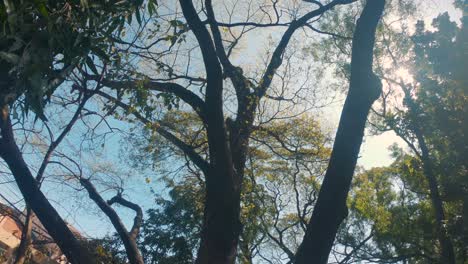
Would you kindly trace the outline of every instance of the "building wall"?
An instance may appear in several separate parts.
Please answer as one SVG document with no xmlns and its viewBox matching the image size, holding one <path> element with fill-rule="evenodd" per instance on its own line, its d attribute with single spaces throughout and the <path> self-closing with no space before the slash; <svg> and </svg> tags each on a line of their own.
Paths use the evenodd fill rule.
<svg viewBox="0 0 468 264">
<path fill-rule="evenodd" d="M 18 225 L 12 218 L 8 216 L 4 216 L 0 215 L 0 241 L 4 244 L 8 246 L 10 248 L 14 248 L 18 246 L 20 242 L 21 236 L 21 229 Z"/>
<path fill-rule="evenodd" d="M 22 225 L 9 215 L 16 212 L 0 203 L 0 255 L 7 254 L 8 259 L 9 258 L 14 249 L 18 247 L 21 241 L 22 229 Z M 68 263 L 65 257 L 61 252 L 57 244 L 53 243 L 37 245 L 30 248 L 32 252 L 32 256 L 34 263 L 47 264 L 64 264 Z M 33 225 L 33 241 L 39 240 L 42 241 L 53 241 L 37 217 L 34 214 L 32 219 Z M 78 230 L 76 230 L 73 226 L 69 225 L 69 227 L 77 237 L 82 237 Z M 4 264 L 1 259 L 0 260 L 0 264 Z M 8 260 L 12 262 L 12 259 Z"/>
</svg>

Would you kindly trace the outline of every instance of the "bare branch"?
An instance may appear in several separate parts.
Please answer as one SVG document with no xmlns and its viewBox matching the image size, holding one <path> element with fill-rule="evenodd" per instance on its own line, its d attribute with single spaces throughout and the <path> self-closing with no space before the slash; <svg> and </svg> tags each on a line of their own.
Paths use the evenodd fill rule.
<svg viewBox="0 0 468 264">
<path fill-rule="evenodd" d="M 111 199 L 106 202 L 110 205 L 117 203 L 121 205 L 131 209 L 135 211 L 136 215 L 134 219 L 134 223 L 129 233 L 132 238 L 136 239 L 139 233 L 139 231 L 143 222 L 143 212 L 140 206 L 136 204 L 129 201 L 122 197 L 121 193 L 118 194 Z"/>
<path fill-rule="evenodd" d="M 190 159 L 198 167 L 204 172 L 207 172 L 209 168 L 209 165 L 206 160 L 201 157 L 195 150 L 193 147 L 184 142 L 158 124 L 157 126 L 154 126 L 157 133 L 158 133 L 168 140 L 184 152 Z M 104 98 L 105 98 L 114 103 L 118 106 L 127 111 L 129 111 L 141 122 L 150 125 L 155 124 L 139 113 L 135 111 L 130 111 L 130 106 L 111 96 L 101 91 L 97 91 L 96 93 Z"/>
</svg>

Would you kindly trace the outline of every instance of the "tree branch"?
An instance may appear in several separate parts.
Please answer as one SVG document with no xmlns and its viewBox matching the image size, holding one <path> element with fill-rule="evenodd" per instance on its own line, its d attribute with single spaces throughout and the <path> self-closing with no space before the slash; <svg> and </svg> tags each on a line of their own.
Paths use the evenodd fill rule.
<svg viewBox="0 0 468 264">
<path fill-rule="evenodd" d="M 135 211 L 136 215 L 134 219 L 134 223 L 129 233 L 132 238 L 136 239 L 138 235 L 143 222 L 143 212 L 140 206 L 136 204 L 129 201 L 122 197 L 121 193 L 118 194 L 111 199 L 106 202 L 110 205 L 114 205 L 112 204 L 117 203 L 121 205 L 131 209 Z"/>
<path fill-rule="evenodd" d="M 191 106 L 204 122 L 206 119 L 206 109 L 205 102 L 197 95 L 191 91 L 187 89 L 181 85 L 176 83 L 161 82 L 153 81 L 117 81 L 106 79 L 102 79 L 101 82 L 104 86 L 115 89 L 135 89 L 139 86 L 142 86 L 150 90 L 168 93 L 174 94 L 182 100 Z M 90 75 L 86 77 L 92 80 L 97 80 L 100 76 L 94 76 Z"/>
<path fill-rule="evenodd" d="M 273 53 L 269 63 L 257 89 L 257 95 L 261 98 L 266 92 L 272 81 L 274 74 L 281 64 L 282 62 L 282 56 L 294 32 L 300 27 L 306 25 L 308 21 L 312 18 L 320 15 L 338 5 L 348 4 L 357 1 L 355 0 L 335 0 L 312 11 L 306 14 L 297 20 L 291 22 L 291 23 L 283 35 L 279 43 Z"/>
<path fill-rule="evenodd" d="M 1 110 L 0 117 L 0 156 L 4 159 L 11 171 L 20 190 L 23 195 L 26 202 L 35 213 L 50 235 L 57 243 L 62 251 L 70 262 L 82 264 L 87 263 L 94 263 L 89 253 L 81 244 L 58 213 L 45 196 L 40 190 L 36 180 L 31 173 L 28 166 L 24 160 L 22 154 L 15 141 L 11 121 L 9 117 L 9 111 L 8 106 L 4 105 Z"/>
<path fill-rule="evenodd" d="M 135 224 L 140 224 L 134 231 L 132 227 L 132 232 L 136 233 L 129 233 L 126 228 L 119 216 L 109 203 L 105 201 L 94 186 L 89 179 L 81 177 L 79 180 L 80 184 L 87 190 L 89 196 L 98 206 L 106 215 L 112 223 L 123 243 L 130 263 L 135 264 L 143 264 L 143 259 L 136 244 L 136 240 L 141 222 L 136 222 L 142 220 L 142 215 L 141 208 L 137 211 L 137 215 L 135 218 Z"/>
<path fill-rule="evenodd" d="M 179 0 L 185 18 L 196 38 L 200 46 L 207 76 L 206 102 L 210 107 L 216 107 L 215 109 L 209 110 L 214 111 L 222 110 L 222 106 L 220 103 L 222 96 L 222 71 L 211 36 L 203 23 L 200 19 L 191 0 Z"/>
<path fill-rule="evenodd" d="M 195 150 L 193 147 L 184 142 L 174 135 L 159 125 L 155 129 L 157 133 L 161 135 L 180 149 L 189 157 L 191 161 L 205 173 L 209 170 L 209 165 L 206 160 L 201 157 Z M 131 110 L 130 106 L 122 102 L 116 98 L 109 95 L 101 91 L 95 92 L 102 97 L 114 103 L 118 106 L 127 111 L 129 111 L 141 122 L 145 124 L 153 124 L 154 122 L 148 119 L 139 113 L 135 111 L 130 111 Z"/>
<path fill-rule="evenodd" d="M 40 185 L 44 173 L 50 159 L 54 151 L 63 140 L 65 137 L 70 131 L 80 116 L 81 112 L 81 111 L 84 107 L 87 101 L 91 96 L 90 94 L 85 94 L 82 100 L 78 106 L 71 120 L 70 121 L 63 130 L 56 140 L 52 140 L 52 141 L 44 157 L 36 176 L 36 180 Z"/>
</svg>

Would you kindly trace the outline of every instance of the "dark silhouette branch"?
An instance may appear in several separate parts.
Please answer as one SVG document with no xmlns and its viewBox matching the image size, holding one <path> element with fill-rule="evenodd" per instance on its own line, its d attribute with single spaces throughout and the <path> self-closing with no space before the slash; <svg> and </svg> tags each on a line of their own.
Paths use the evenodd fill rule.
<svg viewBox="0 0 468 264">
<path fill-rule="evenodd" d="M 106 79 L 102 79 L 101 83 L 105 86 L 110 88 L 117 89 L 135 89 L 140 86 L 150 90 L 173 94 L 192 107 L 204 122 L 206 118 L 206 108 L 205 103 L 199 96 L 187 89 L 181 85 L 176 83 L 165 82 L 149 81 L 117 81 Z M 98 76 L 88 76 L 89 79 L 93 80 L 97 80 Z"/>
<path fill-rule="evenodd" d="M 48 164 L 53 153 L 58 146 L 63 140 L 66 136 L 71 130 L 74 125 L 79 118 L 84 107 L 87 101 L 91 96 L 91 94 L 85 94 L 82 99 L 75 112 L 73 116 L 61 133 L 54 141 L 51 137 L 52 141 L 44 157 L 40 167 L 36 176 L 36 181 L 40 184 L 42 180 L 45 170 Z"/>
<path fill-rule="evenodd" d="M 312 11 L 303 16 L 297 20 L 293 20 L 283 35 L 279 43 L 275 49 L 273 53 L 269 63 L 261 79 L 260 84 L 257 88 L 257 94 L 260 98 L 264 96 L 266 92 L 272 81 L 274 75 L 276 71 L 281 65 L 282 61 L 282 57 L 289 42 L 294 32 L 299 28 L 307 24 L 309 20 L 324 13 L 329 10 L 338 5 L 348 4 L 356 1 L 354 0 L 335 0 Z"/>
<path fill-rule="evenodd" d="M 111 206 L 111 203 L 106 202 L 99 193 L 89 179 L 81 177 L 79 180 L 81 185 L 87 190 L 89 196 L 98 206 L 106 215 L 112 223 L 123 243 L 130 263 L 135 264 L 143 264 L 144 262 L 135 239 L 138 235 L 139 227 L 141 226 L 142 216 L 141 207 L 137 212 L 137 216 L 135 217 L 135 221 L 138 226 L 135 226 L 135 231 L 132 227 L 132 232 L 136 233 L 129 233 L 126 228 L 119 216 Z"/>
<path fill-rule="evenodd" d="M 21 264 L 25 263 L 27 257 L 27 253 L 32 241 L 32 224 L 33 226 L 32 217 L 33 211 L 27 206 L 26 211 L 27 211 L 24 225 L 22 230 L 21 237 L 20 245 L 18 247 L 15 258 L 14 264 Z"/>
<path fill-rule="evenodd" d="M 68 227 L 66 223 L 61 217 L 45 196 L 40 190 L 36 180 L 31 173 L 15 141 L 11 121 L 9 115 L 9 111 L 8 106 L 3 106 L 0 118 L 0 127 L 1 131 L 0 136 L 0 156 L 4 159 L 11 171 L 26 202 L 35 213 L 48 232 L 58 245 L 69 261 L 73 263 L 82 264 L 95 263 L 89 253 L 71 231 Z"/>
<path fill-rule="evenodd" d="M 134 219 L 134 223 L 129 233 L 132 238 L 136 239 L 138 235 L 143 222 L 143 212 L 140 206 L 127 200 L 119 193 L 119 194 L 115 196 L 111 199 L 106 202 L 110 205 L 114 205 L 112 204 L 117 203 L 123 206 L 131 209 L 135 211 L 136 215 Z"/>
</svg>

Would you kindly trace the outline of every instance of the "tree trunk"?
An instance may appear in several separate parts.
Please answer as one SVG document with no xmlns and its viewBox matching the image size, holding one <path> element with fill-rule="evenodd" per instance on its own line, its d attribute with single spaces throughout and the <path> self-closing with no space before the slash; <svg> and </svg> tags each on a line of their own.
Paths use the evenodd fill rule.
<svg viewBox="0 0 468 264">
<path fill-rule="evenodd" d="M 1 110 L 0 123 L 1 134 L 0 143 L 0 155 L 5 161 L 10 169 L 21 192 L 24 197 L 25 201 L 35 213 L 48 232 L 61 249 L 62 253 L 66 255 L 67 259 L 74 264 L 86 264 L 95 263 L 86 249 L 82 246 L 80 242 L 70 230 L 65 222 L 40 190 L 36 180 L 31 173 L 14 139 L 11 121 L 9 117 L 8 106 L 3 106 Z"/>
<path fill-rule="evenodd" d="M 240 191 L 235 189 L 234 184 L 230 184 L 225 181 L 225 176 L 217 174 L 213 168 L 211 174 L 207 176 L 207 186 L 206 191 L 204 219 L 203 224 L 201 242 L 197 257 L 196 264 L 234 264 L 236 258 L 238 241 L 241 229 L 241 224 L 239 219 L 240 211 Z"/>
<path fill-rule="evenodd" d="M 357 23 L 353 38 L 350 88 L 342 112 L 328 168 L 310 221 L 307 227 L 306 233 L 296 255 L 295 263 L 300 264 L 310 263 L 317 264 L 326 264 L 339 226 L 347 215 L 346 201 L 363 137 L 367 116 L 371 106 L 381 93 L 381 81 L 372 73 L 373 53 L 376 27 L 383 11 L 385 0 L 368 0 Z"/>
<path fill-rule="evenodd" d="M 451 264 L 455 264 L 455 255 L 453 245 L 447 233 L 444 223 L 446 219 L 442 201 L 440 195 L 436 177 L 433 172 L 433 166 L 425 140 L 421 132 L 417 126 L 413 130 L 415 134 L 418 141 L 419 146 L 421 150 L 421 155 L 423 166 L 423 171 L 429 185 L 430 195 L 431 200 L 436 220 L 436 230 L 441 248 L 441 263 Z"/>
<path fill-rule="evenodd" d="M 89 196 L 99 207 L 106 215 L 110 220 L 116 230 L 124 245 L 127 255 L 128 259 L 131 264 L 144 264 L 143 258 L 139 251 L 136 239 L 138 232 L 133 236 L 128 232 L 120 218 L 110 204 L 103 199 L 89 180 L 85 179 L 80 179 L 81 184 L 88 192 Z M 133 227 L 138 229 L 141 224 L 141 208 L 139 214 L 137 211 L 137 218 L 140 218 L 140 219 L 135 220 L 135 224 L 138 225 Z"/>
<path fill-rule="evenodd" d="M 436 230 L 441 250 L 441 263 L 455 264 L 455 255 L 453 245 L 444 226 L 446 219 L 442 201 L 439 190 L 436 176 L 434 174 L 434 166 L 430 157 L 430 154 L 423 133 L 421 129 L 420 122 L 416 119 L 421 112 L 418 106 L 414 101 L 408 88 L 403 83 L 401 86 L 405 95 L 405 101 L 411 115 L 417 117 L 410 119 L 411 129 L 416 137 L 419 147 L 421 151 L 420 156 L 422 162 L 424 175 L 428 182 L 431 202 L 433 207 L 436 221 Z"/>
<path fill-rule="evenodd" d="M 25 263 L 29 247 L 30 247 L 32 239 L 31 234 L 32 236 L 32 215 L 33 213 L 29 206 L 27 206 L 27 212 L 24 226 L 22 230 L 21 241 L 16 253 L 16 258 L 14 264 L 21 264 Z"/>
<path fill-rule="evenodd" d="M 215 141 L 215 139 L 209 139 L 210 145 L 210 167 L 206 176 L 206 189 L 205 206 L 201 242 L 196 263 L 199 264 L 234 264 L 236 259 L 240 233 L 242 228 L 240 220 L 240 197 L 243 169 L 245 162 L 241 164 L 233 163 L 239 160 L 240 156 L 232 156 L 238 152 L 233 150 L 226 136 L 224 136 L 225 141 Z M 220 134 L 226 131 L 224 121 L 219 124 L 217 129 L 208 130 L 208 137 L 212 136 L 213 130 Z"/>
<path fill-rule="evenodd" d="M 239 218 L 240 212 L 240 178 L 233 166 L 233 158 L 229 143 L 223 112 L 223 72 L 217 56 L 215 47 L 210 34 L 198 15 L 192 2 L 188 0 L 180 0 L 179 2 L 184 16 L 198 42 L 203 58 L 207 79 L 205 96 L 206 116 L 204 121 L 207 128 L 210 164 L 205 174 L 206 184 L 205 205 L 200 247 L 198 251 L 196 264 L 234 264 L 237 253 L 237 248 L 241 226 Z"/>
<path fill-rule="evenodd" d="M 228 118 L 227 123 L 228 138 L 229 142 L 226 142 L 226 148 L 228 152 L 226 155 L 218 155 L 211 163 L 219 166 L 221 163 L 221 168 L 217 168 L 224 177 L 220 177 L 220 175 L 215 173 L 207 176 L 207 195 L 205 205 L 205 213 L 202 234 L 202 243 L 198 254 L 197 263 L 210 264 L 219 263 L 234 264 L 236 259 L 240 233 L 241 235 L 242 225 L 240 221 L 240 209 L 242 184 L 243 180 L 250 132 L 251 121 L 241 124 L 232 121 Z"/>
</svg>

